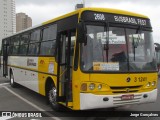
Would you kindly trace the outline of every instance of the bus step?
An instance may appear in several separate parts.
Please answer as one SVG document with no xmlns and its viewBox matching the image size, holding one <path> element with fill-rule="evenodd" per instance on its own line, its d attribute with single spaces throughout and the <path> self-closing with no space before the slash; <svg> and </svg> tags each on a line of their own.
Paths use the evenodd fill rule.
<svg viewBox="0 0 160 120">
<path fill-rule="evenodd" d="M 66 96 L 60 96 L 57 98 L 57 102 L 65 102 L 66 100 Z"/>
</svg>

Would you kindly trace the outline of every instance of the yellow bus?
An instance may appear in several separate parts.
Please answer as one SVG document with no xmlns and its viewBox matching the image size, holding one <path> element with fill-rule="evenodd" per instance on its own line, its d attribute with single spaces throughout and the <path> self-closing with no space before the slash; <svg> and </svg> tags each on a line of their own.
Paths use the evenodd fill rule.
<svg viewBox="0 0 160 120">
<path fill-rule="evenodd" d="M 30 89 L 46 97 L 53 109 L 60 110 L 62 105 L 73 110 L 82 110 L 104 108 L 115 107 L 136 104 L 155 102 L 157 98 L 157 68 L 155 60 L 155 53 L 154 44 L 152 36 L 152 29 L 150 19 L 146 16 L 131 12 L 113 9 L 99 8 L 84 8 L 45 22 L 40 25 L 23 31 L 3 39 L 2 44 L 2 52 L 1 65 L 3 75 L 10 79 L 10 85 L 14 88 L 17 83 Z"/>
</svg>

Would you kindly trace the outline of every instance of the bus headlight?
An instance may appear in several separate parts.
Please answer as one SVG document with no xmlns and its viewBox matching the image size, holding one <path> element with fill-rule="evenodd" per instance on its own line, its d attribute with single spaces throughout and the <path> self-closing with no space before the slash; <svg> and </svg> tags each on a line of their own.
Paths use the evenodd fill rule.
<svg viewBox="0 0 160 120">
<path fill-rule="evenodd" d="M 102 88 L 102 84 L 99 84 L 98 86 L 98 90 L 101 90 Z"/>
<path fill-rule="evenodd" d="M 95 84 L 93 83 L 92 82 L 89 86 L 89 87 L 90 90 L 94 90 L 95 88 Z"/>
<path fill-rule="evenodd" d="M 149 81 L 148 84 L 145 86 L 150 87 L 151 85 L 151 83 Z"/>
<path fill-rule="evenodd" d="M 156 84 L 156 82 L 154 80 L 152 83 L 152 86 L 155 86 Z"/>
</svg>

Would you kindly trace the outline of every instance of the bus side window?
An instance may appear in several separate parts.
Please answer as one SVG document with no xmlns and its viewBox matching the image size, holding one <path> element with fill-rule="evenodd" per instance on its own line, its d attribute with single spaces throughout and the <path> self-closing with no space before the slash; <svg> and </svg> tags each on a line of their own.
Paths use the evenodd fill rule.
<svg viewBox="0 0 160 120">
<path fill-rule="evenodd" d="M 10 45 L 9 48 L 9 55 L 12 55 L 13 51 L 13 46 Z"/>
<path fill-rule="evenodd" d="M 43 42 L 41 44 L 40 55 L 54 55 L 55 51 L 55 45 L 56 41 L 54 40 L 55 41 L 51 41 Z"/>
<path fill-rule="evenodd" d="M 28 45 L 21 45 L 20 48 L 20 55 L 26 55 L 27 51 Z"/>
<path fill-rule="evenodd" d="M 28 55 L 33 55 L 34 56 L 38 55 L 39 45 L 39 43 L 34 43 L 36 44 L 30 44 L 29 47 Z"/>
<path fill-rule="evenodd" d="M 53 25 L 51 25 L 47 27 L 44 29 L 42 34 L 43 34 L 42 40 L 40 48 L 40 55 L 45 56 L 54 56 L 55 54 L 55 49 L 56 39 L 57 29 L 57 25 L 55 24 Z"/>
<path fill-rule="evenodd" d="M 12 55 L 18 55 L 19 47 L 20 39 L 19 38 L 21 37 L 17 36 L 14 36 L 16 37 L 11 38 L 11 44 L 12 48 L 11 46 L 12 50 Z"/>
<path fill-rule="evenodd" d="M 19 50 L 20 53 L 18 54 L 22 55 L 26 55 L 27 53 L 28 46 L 29 38 L 29 34 L 27 33 L 25 33 L 21 35 L 20 44 L 20 52 Z"/>
<path fill-rule="evenodd" d="M 39 52 L 39 50 L 40 38 L 41 30 L 39 29 L 35 30 L 31 33 L 31 34 L 29 47 L 28 54 L 29 55 L 37 56 Z"/>
<path fill-rule="evenodd" d="M 74 33 L 74 36 L 71 37 L 71 56 L 75 55 L 74 54 L 74 50 L 76 38 Z"/>
</svg>

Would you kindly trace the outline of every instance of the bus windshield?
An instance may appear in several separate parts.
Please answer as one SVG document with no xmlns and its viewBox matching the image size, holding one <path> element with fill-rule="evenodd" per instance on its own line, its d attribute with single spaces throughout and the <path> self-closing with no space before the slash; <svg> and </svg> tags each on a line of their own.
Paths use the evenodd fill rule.
<svg viewBox="0 0 160 120">
<path fill-rule="evenodd" d="M 109 27 L 106 33 L 106 27 L 102 25 L 101 26 L 97 25 L 86 25 L 87 35 L 86 33 L 87 39 L 87 44 L 82 44 L 81 49 L 81 68 L 83 71 L 104 72 L 143 72 L 156 71 L 155 53 L 153 40 L 152 37 L 152 32 L 143 30 L 142 29 L 139 33 L 139 29 L 135 29 L 120 27 Z"/>
</svg>

